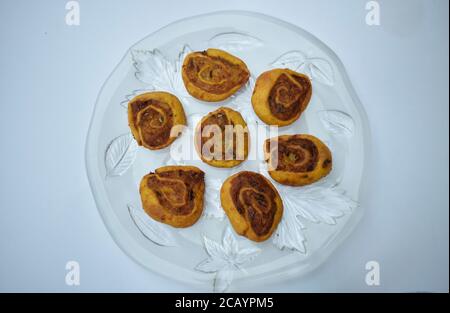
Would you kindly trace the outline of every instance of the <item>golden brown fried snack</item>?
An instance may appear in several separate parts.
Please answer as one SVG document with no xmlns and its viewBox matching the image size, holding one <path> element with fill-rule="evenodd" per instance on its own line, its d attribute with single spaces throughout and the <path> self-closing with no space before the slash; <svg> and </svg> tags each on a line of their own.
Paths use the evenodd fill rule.
<svg viewBox="0 0 450 313">
<path fill-rule="evenodd" d="M 166 92 L 148 92 L 134 97 L 128 104 L 128 120 L 131 131 L 138 144 L 152 150 L 161 149 L 170 145 L 179 135 L 181 129 L 180 125 L 186 125 L 186 117 L 181 103 L 176 96 Z"/>
<path fill-rule="evenodd" d="M 217 49 L 207 49 L 206 51 L 198 52 L 193 52 L 187 55 L 183 63 L 182 70 L 182 77 L 186 88 L 190 95 L 200 100 L 211 102 L 221 101 L 229 97 L 242 87 L 248 81 L 250 74 L 245 63 L 238 58 L 224 51 Z"/>
<path fill-rule="evenodd" d="M 254 241 L 263 241 L 269 238 L 275 230 L 282 216 L 283 210 L 283 206 L 281 198 L 276 189 L 269 180 L 260 174 L 248 171 L 244 171 L 233 175 L 226 179 L 221 189 L 221 204 L 229 219 L 234 229 L 237 233 L 246 237 Z"/>
<path fill-rule="evenodd" d="M 272 125 L 283 126 L 290 125 L 299 118 L 301 114 L 306 108 L 311 98 L 312 92 L 312 87 L 310 79 L 307 76 L 288 69 L 274 69 L 263 73 L 257 78 L 251 100 L 253 108 L 258 117 L 267 124 Z"/>
<path fill-rule="evenodd" d="M 249 143 L 249 134 L 246 123 L 240 113 L 226 107 L 222 107 L 204 116 L 196 127 L 195 140 L 195 144 L 196 150 L 202 160 L 209 165 L 216 167 L 223 167 L 227 168 L 236 166 L 244 161 L 248 157 Z"/>
<path fill-rule="evenodd" d="M 187 227 L 192 225 L 198 220 L 202 213 L 203 209 L 203 202 L 205 186 L 204 177 L 204 172 L 196 167 L 190 166 L 165 166 L 155 170 L 155 173 L 150 173 L 142 178 L 140 185 L 140 192 L 143 208 L 148 215 L 158 221 L 176 227 Z"/>
<path fill-rule="evenodd" d="M 285 185 L 298 186 L 308 185 L 317 181 L 323 177 L 329 174 L 332 168 L 332 156 L 330 151 L 326 145 L 316 137 L 309 135 L 284 135 L 275 138 L 267 139 L 264 147 L 266 159 L 268 163 L 270 176 L 278 182 Z"/>
</svg>

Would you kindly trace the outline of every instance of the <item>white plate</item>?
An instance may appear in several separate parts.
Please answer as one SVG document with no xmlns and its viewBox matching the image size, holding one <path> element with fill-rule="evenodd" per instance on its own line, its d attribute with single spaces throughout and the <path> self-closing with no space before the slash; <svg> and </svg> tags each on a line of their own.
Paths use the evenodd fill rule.
<svg viewBox="0 0 450 313">
<path fill-rule="evenodd" d="M 245 12 L 221 12 L 185 19 L 171 24 L 150 35 L 131 47 L 104 85 L 97 100 L 87 140 L 86 161 L 89 179 L 98 208 L 109 231 L 119 246 L 130 256 L 145 267 L 172 278 L 218 291 L 239 291 L 257 284 L 276 281 L 308 272 L 321 264 L 350 232 L 360 218 L 362 211 L 359 200 L 367 163 L 369 135 L 365 114 L 340 61 L 332 51 L 312 35 L 295 26 L 267 16 Z M 333 153 L 334 167 L 330 175 L 312 186 L 299 188 L 287 187 L 274 183 L 282 196 L 285 208 L 282 220 L 275 234 L 266 242 L 257 244 L 235 234 L 220 207 L 219 190 L 222 181 L 232 173 L 245 169 L 258 171 L 267 176 L 265 165 L 258 159 L 246 161 L 235 169 L 216 169 L 196 160 L 180 161 L 169 151 L 192 139 L 188 131 L 170 147 L 159 151 L 150 151 L 137 146 L 131 136 L 127 123 L 126 104 L 131 97 L 146 90 L 165 90 L 176 94 L 181 100 L 187 115 L 189 127 L 193 127 L 201 116 L 223 105 L 240 110 L 249 125 L 265 125 L 255 116 L 250 103 L 252 82 L 230 99 L 219 104 L 199 102 L 188 95 L 183 85 L 179 69 L 184 54 L 191 50 L 203 50 L 209 47 L 224 49 L 244 60 L 250 69 L 253 79 L 262 72 L 273 67 L 286 67 L 311 75 L 314 90 L 311 102 L 302 117 L 292 125 L 280 129 L 280 134 L 308 133 L 318 137 L 328 144 Z M 195 225 L 186 229 L 176 229 L 153 221 L 143 213 L 137 186 L 143 175 L 165 164 L 195 164 L 205 171 L 207 184 L 205 213 Z M 251 133 L 252 142 L 250 156 L 261 143 L 256 141 L 256 132 Z M 257 138 L 264 141 L 266 134 Z"/>
</svg>

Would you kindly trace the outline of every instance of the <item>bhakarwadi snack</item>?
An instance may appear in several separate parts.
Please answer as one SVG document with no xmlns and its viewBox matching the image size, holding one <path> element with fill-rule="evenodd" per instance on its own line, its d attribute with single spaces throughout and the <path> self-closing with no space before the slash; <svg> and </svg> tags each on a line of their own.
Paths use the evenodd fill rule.
<svg viewBox="0 0 450 313">
<path fill-rule="evenodd" d="M 326 145 L 316 137 L 309 135 L 285 135 L 274 138 L 266 139 L 264 148 L 266 159 L 269 169 L 269 175 L 276 181 L 284 185 L 301 186 L 313 183 L 325 176 L 329 174 L 332 168 L 332 156 L 330 151 Z"/>
<path fill-rule="evenodd" d="M 192 225 L 198 220 L 201 215 L 203 210 L 205 185 L 204 178 L 204 172 L 193 166 L 167 166 L 156 169 L 154 173 L 150 173 L 142 178 L 140 185 L 140 194 L 144 211 L 152 218 L 157 221 L 176 227 L 187 227 Z"/>
<path fill-rule="evenodd" d="M 311 98 L 312 92 L 312 87 L 310 79 L 307 76 L 288 69 L 274 69 L 263 73 L 257 78 L 251 100 L 254 111 L 262 121 L 269 125 L 286 126 L 291 124 L 297 120 L 306 108 Z"/>
<path fill-rule="evenodd" d="M 233 175 L 226 179 L 222 186 L 220 194 L 222 206 L 228 217 L 232 226 L 237 233 L 246 237 L 251 240 L 259 242 L 268 239 L 276 229 L 283 212 L 283 206 L 281 198 L 277 190 L 270 181 L 260 174 L 248 171 L 244 171 Z"/>
<path fill-rule="evenodd" d="M 186 117 L 181 103 L 177 97 L 167 92 L 148 92 L 134 97 L 128 104 L 128 118 L 129 126 L 134 137 L 138 144 L 152 150 L 157 150 L 169 146 L 178 136 L 181 130 L 180 126 L 186 125 Z"/>
<path fill-rule="evenodd" d="M 217 49 L 207 49 L 206 51 L 198 52 L 192 52 L 185 57 L 182 68 L 182 79 L 189 94 L 198 99 L 203 101 L 214 102 L 225 100 L 238 90 L 248 81 L 250 74 L 246 64 L 238 58 L 224 51 Z"/>
<path fill-rule="evenodd" d="M 249 134 L 246 123 L 240 113 L 226 107 L 222 107 L 204 116 L 195 129 L 195 148 L 201 159 L 206 163 L 215 167 L 225 167 L 227 168 L 237 166 L 247 158 L 249 149 Z"/>
</svg>

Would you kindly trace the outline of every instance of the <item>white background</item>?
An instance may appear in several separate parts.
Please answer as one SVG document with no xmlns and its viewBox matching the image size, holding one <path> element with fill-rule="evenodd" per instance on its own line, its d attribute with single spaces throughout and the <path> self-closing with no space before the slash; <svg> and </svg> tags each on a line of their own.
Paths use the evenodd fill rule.
<svg viewBox="0 0 450 313">
<path fill-rule="evenodd" d="M 129 47 L 148 34 L 173 21 L 193 15 L 227 9 L 240 9 L 265 13 L 300 26 L 315 35 L 333 49 L 342 60 L 369 117 L 372 134 L 372 174 L 368 177 L 371 193 L 363 202 L 367 213 L 354 232 L 323 266 L 308 275 L 281 284 L 262 286 L 252 291 L 298 292 L 303 291 L 448 291 L 449 285 L 449 81 L 448 0 L 381 1 L 381 26 L 366 26 L 365 0 L 330 1 L 274 1 L 252 0 L 202 1 L 142 1 L 80 0 L 81 26 L 65 25 L 65 0 L 11 1 L 0 2 L 0 152 L 0 291 L 203 291 L 169 280 L 142 268 L 124 254 L 112 240 L 98 214 L 87 180 L 84 162 L 85 140 L 96 97 L 103 83 Z M 365 284 L 365 263 L 371 260 L 379 261 L 381 268 L 381 286 L 372 288 Z M 70 260 L 79 261 L 81 268 L 81 285 L 73 288 L 65 284 L 65 263 Z"/>
</svg>

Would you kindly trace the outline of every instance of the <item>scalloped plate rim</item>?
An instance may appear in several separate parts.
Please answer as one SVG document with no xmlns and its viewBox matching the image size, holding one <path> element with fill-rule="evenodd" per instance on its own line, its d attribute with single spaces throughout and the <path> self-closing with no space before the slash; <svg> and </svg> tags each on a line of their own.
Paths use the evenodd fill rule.
<svg viewBox="0 0 450 313">
<path fill-rule="evenodd" d="M 365 167 L 363 171 L 365 179 L 362 179 L 359 188 L 359 200 L 368 193 L 367 187 L 368 175 L 370 175 L 370 156 L 371 138 L 368 117 L 341 61 L 334 51 L 313 35 L 300 27 L 271 16 L 255 12 L 236 10 L 228 10 L 226 11 L 219 11 L 187 17 L 170 23 L 146 36 L 131 46 L 117 64 L 104 82 L 97 97 L 89 126 L 85 147 L 85 160 L 87 176 L 97 208 L 106 228 L 115 242 L 125 253 L 142 266 L 161 276 L 209 290 L 213 275 L 196 272 L 194 268 L 189 270 L 174 264 L 170 264 L 153 254 L 151 258 L 153 262 L 157 262 L 158 266 L 147 264 L 133 251 L 132 247 L 139 250 L 143 248 L 136 244 L 130 235 L 125 236 L 117 234 L 116 227 L 122 227 L 115 215 L 109 214 L 103 207 L 111 205 L 106 195 L 105 187 L 101 181 L 102 177 L 97 166 L 98 159 L 96 142 L 99 136 L 99 125 L 96 121 L 106 108 L 99 105 L 107 93 L 104 91 L 111 89 L 115 90 L 114 84 L 118 84 L 118 78 L 115 74 L 119 73 L 119 69 L 127 65 L 125 61 L 131 56 L 131 51 L 142 42 L 160 32 L 190 20 L 218 15 L 233 15 L 248 16 L 264 20 L 284 27 L 306 38 L 328 54 L 333 61 L 339 72 L 346 90 L 351 97 L 359 116 L 363 122 L 361 127 L 365 141 L 363 154 Z M 249 279 L 244 277 L 237 277 L 233 282 L 233 289 L 243 290 L 244 288 L 264 283 L 274 283 L 289 280 L 313 271 L 323 263 L 349 235 L 357 225 L 364 212 L 364 206 L 360 205 L 358 209 L 352 215 L 346 226 L 340 232 L 336 233 L 328 240 L 327 245 L 333 244 L 333 248 L 320 250 L 309 257 L 316 260 L 304 266 L 284 266 L 260 275 L 253 276 Z"/>
</svg>

